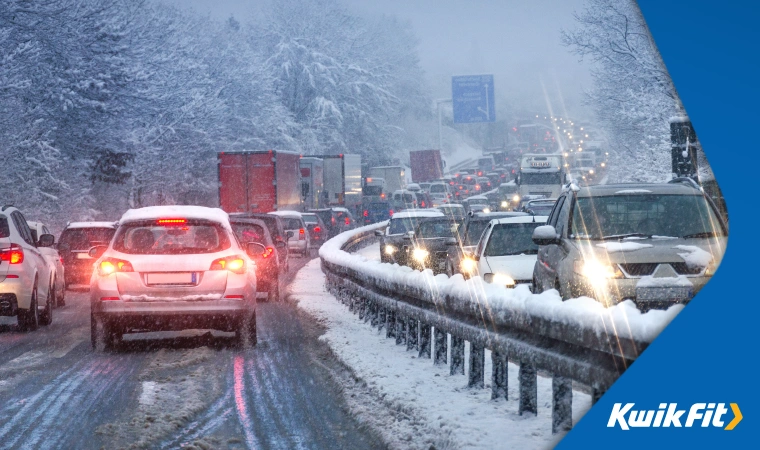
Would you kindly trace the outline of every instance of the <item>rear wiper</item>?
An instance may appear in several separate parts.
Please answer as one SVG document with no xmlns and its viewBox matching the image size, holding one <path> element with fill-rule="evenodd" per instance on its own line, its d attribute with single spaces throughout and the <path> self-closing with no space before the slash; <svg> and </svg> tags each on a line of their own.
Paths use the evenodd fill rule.
<svg viewBox="0 0 760 450">
<path fill-rule="evenodd" d="M 691 234 L 682 237 L 686 239 L 691 238 L 700 238 L 719 237 L 723 235 L 721 233 L 720 236 L 717 232 L 713 231 L 709 231 L 707 232 L 703 232 Z"/>
<path fill-rule="evenodd" d="M 625 238 L 634 237 L 650 238 L 653 236 L 651 235 L 640 233 L 627 233 L 629 234 L 624 234 L 605 236 L 600 239 L 602 240 L 606 240 L 617 239 L 621 240 Z"/>
</svg>

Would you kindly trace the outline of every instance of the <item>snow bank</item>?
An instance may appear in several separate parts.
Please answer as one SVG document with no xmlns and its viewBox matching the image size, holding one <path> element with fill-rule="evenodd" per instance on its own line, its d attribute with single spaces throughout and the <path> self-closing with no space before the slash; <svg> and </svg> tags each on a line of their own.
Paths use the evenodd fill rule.
<svg viewBox="0 0 760 450">
<path fill-rule="evenodd" d="M 586 331 L 592 331 L 599 337 L 608 337 L 613 334 L 615 338 L 632 339 L 641 343 L 650 343 L 682 309 L 683 305 L 675 305 L 666 310 L 652 310 L 642 314 L 630 300 L 608 308 L 592 298 L 582 297 L 563 301 L 556 291 L 552 290 L 539 294 L 532 294 L 526 285 L 519 285 L 513 289 L 483 282 L 479 276 L 466 281 L 459 273 L 450 278 L 444 274 L 434 275 L 431 270 L 419 271 L 406 267 L 371 260 L 359 254 L 350 254 L 340 249 L 359 234 L 384 227 L 384 224 L 375 224 L 342 233 L 324 244 L 318 253 L 322 260 L 345 268 L 359 271 L 368 278 L 392 288 L 404 288 L 419 293 L 425 293 L 428 298 L 422 301 L 439 302 L 441 298 L 455 299 L 458 304 L 452 305 L 462 311 L 480 311 L 484 308 L 488 310 L 493 321 L 501 321 L 523 317 L 534 317 L 565 325 L 580 337 Z M 621 245 L 643 245 L 627 242 Z"/>
</svg>

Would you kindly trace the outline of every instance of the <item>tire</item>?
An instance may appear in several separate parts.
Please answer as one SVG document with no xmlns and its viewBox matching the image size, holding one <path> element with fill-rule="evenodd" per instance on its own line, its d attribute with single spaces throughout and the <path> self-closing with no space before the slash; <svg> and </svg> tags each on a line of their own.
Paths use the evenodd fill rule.
<svg viewBox="0 0 760 450">
<path fill-rule="evenodd" d="M 91 344 L 94 351 L 104 351 L 114 347 L 114 341 L 116 340 L 120 341 L 120 337 L 115 339 L 113 330 L 111 326 L 108 322 L 96 320 L 95 316 L 91 312 Z"/>
<path fill-rule="evenodd" d="M 56 298 L 56 305 L 57 307 L 61 307 L 65 306 L 65 295 L 66 291 L 65 282 L 64 285 L 61 289 L 59 294 Z"/>
<path fill-rule="evenodd" d="M 19 328 L 23 331 L 36 331 L 39 325 L 39 315 L 37 307 L 37 294 L 36 279 L 35 281 L 35 285 L 32 292 L 32 296 L 29 310 L 19 310 L 17 319 Z"/>
<path fill-rule="evenodd" d="M 240 323 L 235 331 L 235 342 L 237 346 L 244 348 L 248 345 L 252 347 L 257 345 L 257 334 L 256 313 L 255 310 L 250 318 L 244 320 Z"/>
<path fill-rule="evenodd" d="M 48 290 L 48 294 L 46 300 L 45 309 L 39 317 L 39 324 L 45 326 L 51 325 L 53 318 L 53 311 L 55 299 L 55 289 L 53 283 Z"/>
</svg>

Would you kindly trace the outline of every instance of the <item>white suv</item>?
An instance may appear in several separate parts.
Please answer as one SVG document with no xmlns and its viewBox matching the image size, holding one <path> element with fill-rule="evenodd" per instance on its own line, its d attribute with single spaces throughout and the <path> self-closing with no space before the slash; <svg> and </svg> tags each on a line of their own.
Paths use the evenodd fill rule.
<svg viewBox="0 0 760 450">
<path fill-rule="evenodd" d="M 50 234 L 42 234 L 36 242 L 23 215 L 14 207 L 5 206 L 0 209 L 0 316 L 17 316 L 19 328 L 24 331 L 36 330 L 39 324 L 46 325 L 51 324 L 54 298 L 53 277 L 50 267 L 40 251 L 40 247 L 51 247 L 54 242 L 54 236 Z"/>
<path fill-rule="evenodd" d="M 50 247 L 40 247 L 39 249 L 52 271 L 54 292 L 53 296 L 55 306 L 65 306 L 65 269 L 63 264 L 63 260 L 57 249 L 52 246 Z M 46 234 L 51 234 L 46 225 L 42 223 L 29 221 L 28 223 L 34 240 L 37 241 L 39 236 Z"/>
</svg>

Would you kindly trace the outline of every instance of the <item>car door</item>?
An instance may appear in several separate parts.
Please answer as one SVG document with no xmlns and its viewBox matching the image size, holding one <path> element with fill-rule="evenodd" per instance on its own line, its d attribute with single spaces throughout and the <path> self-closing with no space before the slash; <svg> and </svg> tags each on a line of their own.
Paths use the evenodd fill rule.
<svg viewBox="0 0 760 450">
<path fill-rule="evenodd" d="M 536 264 L 534 271 L 535 282 L 538 286 L 538 292 L 548 289 L 553 289 L 556 276 L 556 269 L 552 262 L 552 257 L 556 249 L 550 248 L 555 246 L 548 245 L 539 247 Z M 546 224 L 556 227 L 557 221 L 559 217 L 559 213 L 566 200 L 566 196 L 561 196 L 557 201 L 549 216 Z"/>
<path fill-rule="evenodd" d="M 545 276 L 542 277 L 542 287 L 545 289 L 554 289 L 558 281 L 563 292 L 563 280 L 568 280 L 567 265 L 565 262 L 568 256 L 569 252 L 566 241 L 568 230 L 568 222 L 573 200 L 572 193 L 568 195 L 561 197 L 562 203 L 558 203 L 552 213 L 552 223 L 561 239 L 561 243 L 544 246 L 540 249 L 539 253 L 543 252 L 541 261 L 536 260 L 540 269 L 545 269 Z M 570 264 L 570 270 L 572 270 L 572 264 Z"/>
</svg>

